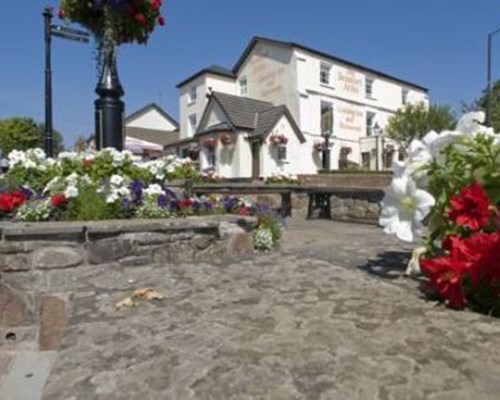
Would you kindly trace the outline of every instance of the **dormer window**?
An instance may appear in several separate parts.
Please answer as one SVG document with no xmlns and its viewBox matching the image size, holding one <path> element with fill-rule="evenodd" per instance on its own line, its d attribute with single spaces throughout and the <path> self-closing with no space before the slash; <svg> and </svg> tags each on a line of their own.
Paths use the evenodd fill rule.
<svg viewBox="0 0 500 400">
<path fill-rule="evenodd" d="M 320 82 L 322 85 L 326 85 L 330 86 L 331 84 L 331 69 L 332 69 L 331 65 L 324 63 L 322 63 L 320 69 Z"/>
<path fill-rule="evenodd" d="M 192 86 L 189 90 L 188 95 L 188 102 L 191 103 L 192 103 L 196 102 L 197 96 L 197 88 L 196 86 Z"/>
</svg>

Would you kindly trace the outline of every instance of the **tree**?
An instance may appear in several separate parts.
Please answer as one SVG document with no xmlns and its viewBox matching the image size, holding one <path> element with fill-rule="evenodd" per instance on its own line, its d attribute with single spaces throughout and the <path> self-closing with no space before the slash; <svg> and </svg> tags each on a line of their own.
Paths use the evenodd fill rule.
<svg viewBox="0 0 500 400">
<path fill-rule="evenodd" d="M 490 122 L 495 132 L 500 132 L 500 79 L 492 85 L 491 92 L 491 108 Z M 487 90 L 486 88 L 482 93 L 481 96 L 477 99 L 470 105 L 465 104 L 463 108 L 467 111 L 476 111 L 480 110 L 486 112 L 487 112 L 488 99 Z"/>
<path fill-rule="evenodd" d="M 37 124 L 32 118 L 17 117 L 0 120 L 0 150 L 4 158 L 13 150 L 25 150 L 38 147 L 44 149 L 44 124 Z M 53 133 L 53 146 L 54 154 L 57 154 L 64 149 L 62 135 L 58 132 L 54 130 Z"/>
<path fill-rule="evenodd" d="M 440 131 L 454 128 L 456 121 L 453 114 L 448 106 L 434 105 L 427 106 L 421 102 L 416 104 L 409 104 L 404 108 L 397 111 L 395 115 L 390 118 L 386 127 L 386 132 L 387 136 L 397 141 L 406 148 L 413 139 L 420 139 L 431 130 Z"/>
</svg>

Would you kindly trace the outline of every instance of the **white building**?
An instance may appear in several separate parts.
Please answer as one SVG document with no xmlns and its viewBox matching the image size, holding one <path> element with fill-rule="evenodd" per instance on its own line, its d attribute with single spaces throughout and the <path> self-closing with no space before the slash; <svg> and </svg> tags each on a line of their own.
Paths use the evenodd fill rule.
<svg viewBox="0 0 500 400">
<path fill-rule="evenodd" d="M 250 42 L 231 71 L 215 66 L 202 70 L 180 83 L 180 139 L 194 138 L 197 132 L 206 134 L 211 125 L 200 125 L 209 103 L 207 96 L 211 91 L 263 101 L 273 106 L 285 106 L 291 123 L 296 123 L 305 140 L 300 146 L 300 157 L 296 159 L 289 158 L 288 162 L 294 166 L 286 167 L 301 173 L 313 173 L 321 167 L 320 153 L 314 150 L 315 143 L 322 142 L 325 135 L 329 135 L 333 146 L 331 150 L 331 167 L 336 170 L 341 164 L 351 163 L 373 170 L 390 167 L 399 150 L 397 144 L 384 136 L 383 131 L 390 116 L 407 103 L 428 102 L 427 88 L 298 44 L 257 37 Z M 260 176 L 269 176 L 271 169 L 284 167 L 277 164 L 271 168 L 265 166 L 271 161 L 264 156 Z M 230 172 L 226 170 L 226 175 L 246 176 L 247 171 L 235 169 Z M 251 141 L 247 140 L 245 145 L 249 150 L 252 146 Z M 257 121 L 251 129 L 257 129 Z M 243 111 L 234 109 L 233 114 Z M 293 151 L 287 154 L 292 157 Z"/>
<path fill-rule="evenodd" d="M 135 154 L 147 156 L 153 156 L 161 154 L 166 146 L 179 140 L 179 124 L 168 113 L 155 103 L 151 103 L 134 112 L 125 118 L 125 148 L 131 151 Z"/>
</svg>

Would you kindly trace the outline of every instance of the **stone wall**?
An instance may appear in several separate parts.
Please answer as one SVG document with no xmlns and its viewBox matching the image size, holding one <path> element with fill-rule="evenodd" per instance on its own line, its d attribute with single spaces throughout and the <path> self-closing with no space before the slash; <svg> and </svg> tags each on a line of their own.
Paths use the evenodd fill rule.
<svg viewBox="0 0 500 400">
<path fill-rule="evenodd" d="M 70 305 L 68 290 L 82 289 L 92 291 L 89 295 L 96 296 L 95 286 L 105 282 L 111 271 L 119 279 L 126 279 L 128 270 L 147 265 L 162 265 L 170 263 L 218 259 L 225 256 L 234 256 L 253 252 L 253 242 L 249 230 L 252 219 L 233 216 L 212 216 L 165 220 L 136 220 L 81 223 L 64 222 L 38 223 L 0 223 L 0 348 L 54 350 L 60 346 Z"/>
<path fill-rule="evenodd" d="M 358 223 L 364 223 L 377 224 L 381 208 L 380 203 L 383 197 L 384 192 L 379 189 L 347 188 L 337 188 L 331 196 L 331 211 L 333 220 Z M 300 193 L 294 193 L 292 196 L 292 214 L 306 217 L 308 205 L 308 195 L 304 192 Z"/>
</svg>

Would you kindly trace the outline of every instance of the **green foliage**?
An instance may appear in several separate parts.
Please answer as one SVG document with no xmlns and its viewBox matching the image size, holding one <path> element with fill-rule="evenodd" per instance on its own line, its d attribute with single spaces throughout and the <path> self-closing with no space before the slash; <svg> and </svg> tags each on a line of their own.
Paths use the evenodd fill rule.
<svg viewBox="0 0 500 400">
<path fill-rule="evenodd" d="M 269 229 L 271 232 L 273 241 L 273 245 L 276 246 L 279 242 L 281 238 L 282 234 L 281 226 L 278 215 L 275 212 L 266 210 L 261 210 L 257 212 L 257 222 L 253 228 L 254 230 L 263 229 Z"/>
<path fill-rule="evenodd" d="M 495 132 L 500 132 L 500 80 L 494 83 L 491 90 L 491 112 L 490 119 L 491 125 L 494 129 Z M 474 101 L 471 105 L 466 105 L 463 107 L 472 111 L 481 110 L 485 112 L 487 111 L 488 98 L 487 94 L 487 90 L 485 89 L 479 98 Z"/>
<path fill-rule="evenodd" d="M 77 197 L 71 199 L 66 212 L 66 220 L 75 221 L 91 221 L 111 219 L 118 219 L 124 216 L 120 204 L 108 204 L 102 194 L 98 192 L 97 186 L 89 185 L 80 185 L 78 189 L 79 193 Z"/>
<path fill-rule="evenodd" d="M 413 139 L 420 139 L 432 130 L 438 132 L 453 129 L 456 124 L 455 117 L 448 106 L 431 105 L 427 107 L 422 103 L 410 104 L 404 108 L 397 111 L 396 114 L 389 119 L 386 129 L 387 136 L 399 142 L 406 148 Z"/>
<path fill-rule="evenodd" d="M 493 204 L 500 205 L 500 146 L 495 146 L 493 136 L 480 135 L 474 139 L 462 139 L 459 145 L 450 145 L 444 149 L 439 160 L 433 162 L 428 170 L 429 180 L 429 192 L 435 196 L 436 202 L 429 225 L 430 235 L 428 245 L 438 251 L 435 240 L 451 234 L 461 234 L 465 232 L 458 232 L 456 227 L 447 216 L 447 210 L 451 197 L 457 194 L 460 190 L 476 181 L 483 185 Z"/>
<path fill-rule="evenodd" d="M 31 118 L 16 118 L 7 118 L 0 121 L 0 150 L 5 158 L 12 150 L 25 150 L 38 147 L 43 148 L 44 146 L 44 124 L 38 124 Z M 61 134 L 54 130 L 53 135 L 54 153 L 57 154 L 63 150 L 63 140 Z"/>
</svg>

